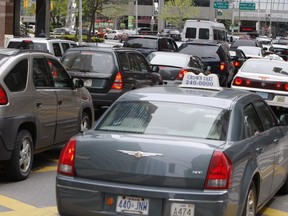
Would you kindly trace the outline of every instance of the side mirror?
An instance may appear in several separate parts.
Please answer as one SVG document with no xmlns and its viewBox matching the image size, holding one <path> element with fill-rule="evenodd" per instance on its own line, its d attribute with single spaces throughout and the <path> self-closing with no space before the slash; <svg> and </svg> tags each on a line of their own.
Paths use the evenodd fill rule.
<svg viewBox="0 0 288 216">
<path fill-rule="evenodd" d="M 74 86 L 76 88 L 82 88 L 84 85 L 84 81 L 82 79 L 76 78 L 71 79 L 73 80 Z"/>
<path fill-rule="evenodd" d="M 159 67 L 157 66 L 151 66 L 152 73 L 153 72 L 157 72 L 158 74 L 159 70 Z"/>
<path fill-rule="evenodd" d="M 288 114 L 282 114 L 279 119 L 280 121 L 280 125 L 284 125 L 282 126 L 288 125 Z"/>
</svg>

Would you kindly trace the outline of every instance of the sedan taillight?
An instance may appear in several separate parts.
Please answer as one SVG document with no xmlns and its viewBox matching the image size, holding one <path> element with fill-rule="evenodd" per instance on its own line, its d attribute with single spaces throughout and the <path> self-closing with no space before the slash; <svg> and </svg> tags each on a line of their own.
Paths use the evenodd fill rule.
<svg viewBox="0 0 288 216">
<path fill-rule="evenodd" d="M 122 90 L 123 88 L 123 81 L 121 72 L 118 72 L 116 75 L 116 76 L 112 85 L 112 89 L 118 90 Z"/>
<path fill-rule="evenodd" d="M 63 149 L 62 150 L 59 158 L 58 167 L 58 171 L 57 169 L 58 174 L 66 175 L 70 176 L 74 176 L 74 168 L 75 156 L 76 140 L 73 138 L 72 137 Z"/>
<path fill-rule="evenodd" d="M 0 105 L 4 105 L 8 104 L 8 98 L 6 93 L 3 87 L 1 85 L 0 87 Z"/>
<path fill-rule="evenodd" d="M 183 79 L 185 75 L 188 71 L 182 68 L 178 74 L 176 78 L 177 79 L 181 79 L 182 80 Z"/>
<path fill-rule="evenodd" d="M 226 68 L 226 64 L 223 62 L 221 62 L 220 67 L 220 71 L 224 71 Z"/>
<path fill-rule="evenodd" d="M 228 189 L 230 185 L 230 181 L 232 170 L 232 163 L 228 157 L 221 151 L 219 151 L 215 150 L 213 154 L 210 162 L 206 179 L 205 184 L 205 189 Z"/>
<path fill-rule="evenodd" d="M 237 68 L 241 66 L 241 63 L 238 61 L 233 61 L 234 68 L 235 67 Z"/>
</svg>

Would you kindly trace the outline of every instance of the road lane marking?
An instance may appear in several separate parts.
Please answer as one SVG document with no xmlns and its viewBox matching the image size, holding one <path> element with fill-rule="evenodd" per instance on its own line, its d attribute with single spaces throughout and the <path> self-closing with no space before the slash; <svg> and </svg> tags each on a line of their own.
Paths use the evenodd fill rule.
<svg viewBox="0 0 288 216">
<path fill-rule="evenodd" d="M 33 210 L 32 211 L 36 209 L 36 207 L 32 206 L 16 200 L 5 196 L 0 195 L 0 205 L 12 210 L 18 211 L 31 210 L 29 211 Z"/>
<path fill-rule="evenodd" d="M 288 212 L 285 212 L 277 210 L 272 208 L 268 208 L 264 207 L 259 213 L 263 216 L 288 216 Z"/>
</svg>

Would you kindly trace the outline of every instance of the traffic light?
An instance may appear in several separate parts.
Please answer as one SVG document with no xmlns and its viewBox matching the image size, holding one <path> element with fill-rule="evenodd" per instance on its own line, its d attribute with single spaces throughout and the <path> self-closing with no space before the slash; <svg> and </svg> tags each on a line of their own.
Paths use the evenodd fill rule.
<svg viewBox="0 0 288 216">
<path fill-rule="evenodd" d="M 28 8 L 28 0 L 24 0 L 24 8 Z"/>
<path fill-rule="evenodd" d="M 223 14 L 223 11 L 219 9 L 217 9 L 217 15 L 220 16 Z"/>
</svg>

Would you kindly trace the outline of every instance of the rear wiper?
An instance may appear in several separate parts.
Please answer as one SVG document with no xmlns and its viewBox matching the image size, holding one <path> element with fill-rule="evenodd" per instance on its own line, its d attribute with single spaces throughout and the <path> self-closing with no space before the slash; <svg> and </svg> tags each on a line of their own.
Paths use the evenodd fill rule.
<svg viewBox="0 0 288 216">
<path fill-rule="evenodd" d="M 284 71 L 280 71 L 280 74 L 283 74 L 288 75 L 288 72 Z"/>
</svg>

